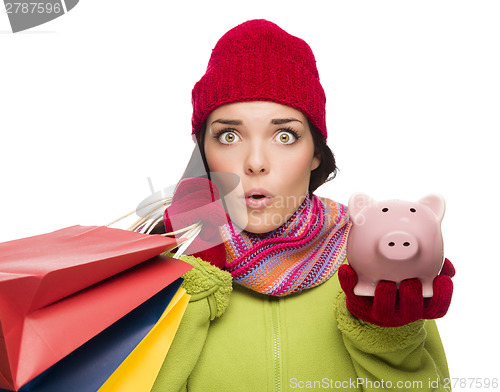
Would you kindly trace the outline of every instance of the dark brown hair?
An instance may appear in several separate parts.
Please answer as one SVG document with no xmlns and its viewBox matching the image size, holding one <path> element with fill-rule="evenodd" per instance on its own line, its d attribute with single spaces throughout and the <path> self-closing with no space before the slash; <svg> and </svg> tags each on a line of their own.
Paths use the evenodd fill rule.
<svg viewBox="0 0 500 392">
<path fill-rule="evenodd" d="M 332 151 L 326 143 L 323 136 L 317 131 L 313 125 L 309 122 L 309 124 L 315 148 L 315 156 L 319 158 L 320 162 L 319 166 L 311 172 L 310 182 L 308 190 L 311 197 L 314 191 L 322 184 L 335 178 L 338 169 Z M 183 174 L 181 179 L 188 178 L 197 177 L 205 175 L 210 172 L 207 162 L 204 149 L 204 142 L 206 130 L 206 120 L 202 125 L 196 137 L 197 145 Z"/>
<path fill-rule="evenodd" d="M 333 152 L 326 143 L 323 136 L 317 131 L 313 125 L 309 122 L 315 148 L 315 156 L 320 159 L 320 165 L 312 171 L 309 186 L 309 193 L 312 195 L 317 188 L 326 182 L 334 179 L 338 170 Z"/>
</svg>

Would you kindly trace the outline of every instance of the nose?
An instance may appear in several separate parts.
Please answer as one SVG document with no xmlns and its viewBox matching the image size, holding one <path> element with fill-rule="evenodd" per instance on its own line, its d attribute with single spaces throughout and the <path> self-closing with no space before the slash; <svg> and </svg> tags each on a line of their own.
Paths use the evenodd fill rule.
<svg viewBox="0 0 500 392">
<path fill-rule="evenodd" d="M 398 261 L 411 259 L 417 254 L 419 247 L 417 239 L 412 235 L 405 232 L 398 231 L 386 234 L 379 242 L 378 250 L 386 259 Z"/>
<path fill-rule="evenodd" d="M 268 174 L 270 167 L 268 158 L 264 147 L 259 145 L 255 145 L 250 147 L 244 162 L 245 168 L 245 172 L 247 175 L 251 175 Z"/>
</svg>

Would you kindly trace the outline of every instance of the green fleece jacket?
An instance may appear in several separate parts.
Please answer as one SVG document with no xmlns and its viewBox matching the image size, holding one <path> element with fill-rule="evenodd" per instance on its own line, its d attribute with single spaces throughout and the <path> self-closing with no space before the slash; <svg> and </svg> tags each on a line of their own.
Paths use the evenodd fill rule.
<svg viewBox="0 0 500 392">
<path fill-rule="evenodd" d="M 185 275 L 183 286 L 192 296 L 177 333 L 152 390 L 156 392 L 174 391 L 205 392 L 250 392 L 311 390 L 376 391 L 387 389 L 394 391 L 444 391 L 444 379 L 449 377 L 446 359 L 435 322 L 421 320 L 402 327 L 384 328 L 367 323 L 352 316 L 346 307 L 345 295 L 340 287 L 337 274 L 321 285 L 286 297 L 274 297 L 257 293 L 235 284 L 233 288 L 230 273 L 221 270 L 198 258 L 181 257 L 195 267 Z"/>
</svg>

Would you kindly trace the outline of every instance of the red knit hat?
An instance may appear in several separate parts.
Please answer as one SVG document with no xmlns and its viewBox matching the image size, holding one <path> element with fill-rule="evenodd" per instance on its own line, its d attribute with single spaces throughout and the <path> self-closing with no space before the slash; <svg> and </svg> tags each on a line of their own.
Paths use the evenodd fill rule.
<svg viewBox="0 0 500 392">
<path fill-rule="evenodd" d="M 313 52 L 305 41 L 289 34 L 274 23 L 261 19 L 248 21 L 228 31 L 217 43 L 212 52 L 206 73 L 194 87 L 192 93 L 193 114 L 192 121 L 194 136 L 199 132 L 201 126 L 211 112 L 221 105 L 235 102 L 250 101 L 271 101 L 289 106 L 303 113 L 326 140 L 327 136 L 325 117 L 325 108 L 326 98 L 319 77 Z"/>
</svg>

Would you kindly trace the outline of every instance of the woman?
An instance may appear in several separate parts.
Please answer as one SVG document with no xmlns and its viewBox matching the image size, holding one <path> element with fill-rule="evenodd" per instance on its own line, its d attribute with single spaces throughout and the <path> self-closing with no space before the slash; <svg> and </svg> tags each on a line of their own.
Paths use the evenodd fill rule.
<svg viewBox="0 0 500 392">
<path fill-rule="evenodd" d="M 349 221 L 345 206 L 312 193 L 336 171 L 333 155 L 326 144 L 325 96 L 319 80 L 313 53 L 306 43 L 266 20 L 252 20 L 235 27 L 220 39 L 213 51 L 206 73 L 193 89 L 193 131 L 207 172 L 230 172 L 239 177 L 243 188 L 225 199 L 229 211 L 238 211 L 225 223 L 223 212 L 212 203 L 201 217 L 200 185 L 206 184 L 202 179 L 182 181 L 165 216 L 165 229 L 170 232 L 175 215 L 183 217 L 183 225 L 203 220 L 203 231 L 193 245 L 193 255 L 182 258 L 195 266 L 185 277 L 184 286 L 192 298 L 154 387 L 154 391 L 274 391 L 308 388 L 347 390 L 379 390 L 383 388 L 398 390 L 443 390 L 444 379 L 449 377 L 445 356 L 435 323 L 424 319 L 441 317 L 447 310 L 451 296 L 451 279 L 443 274 L 435 280 L 435 296 L 426 303 L 414 289 L 419 283 L 414 279 L 400 286 L 397 306 L 387 293 L 396 285 L 388 283 L 372 298 L 357 298 L 352 291 L 357 279 L 354 271 L 344 264 Z M 227 193 L 228 182 L 223 179 L 217 184 Z M 447 263 L 444 272 L 453 276 L 451 264 Z M 219 198 L 217 190 L 210 188 L 210 197 Z M 216 245 L 220 234 L 225 245 Z"/>
</svg>

